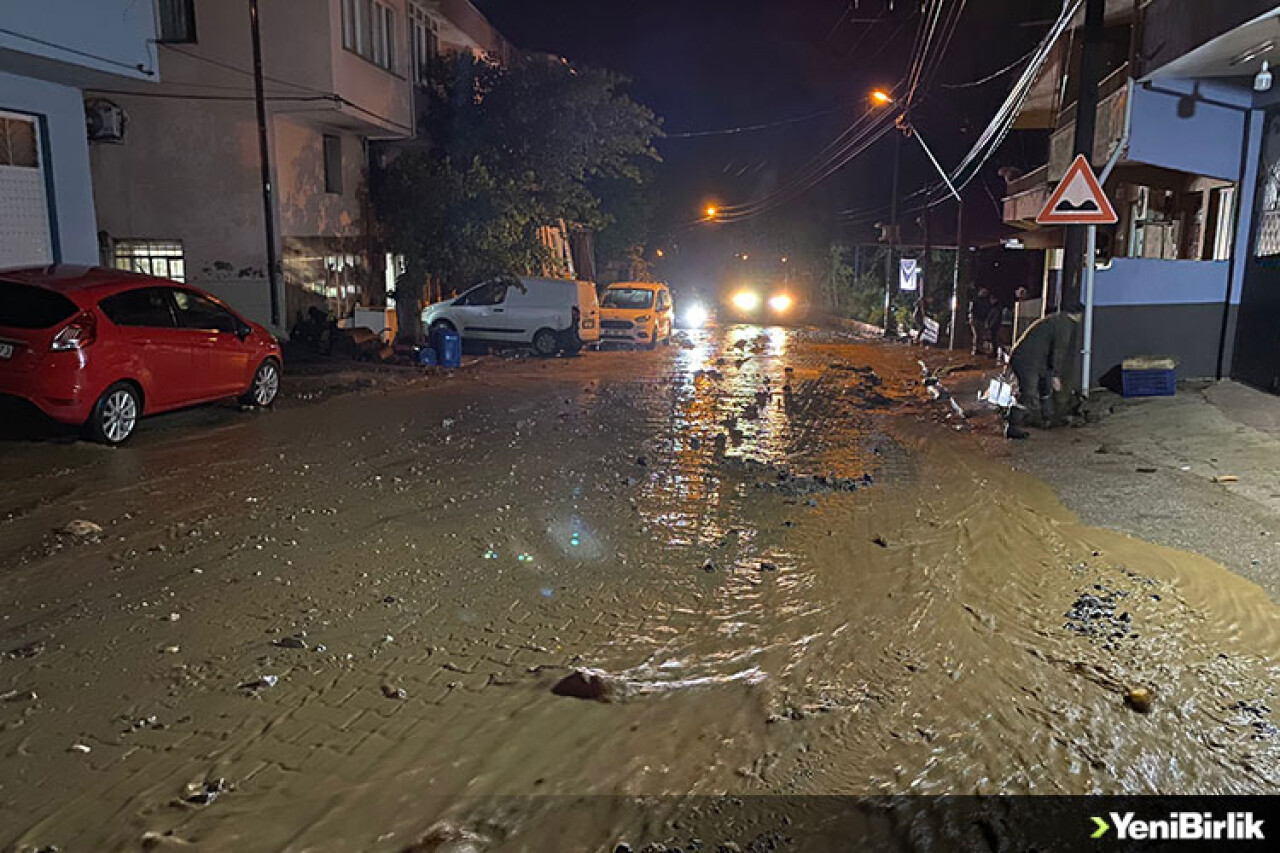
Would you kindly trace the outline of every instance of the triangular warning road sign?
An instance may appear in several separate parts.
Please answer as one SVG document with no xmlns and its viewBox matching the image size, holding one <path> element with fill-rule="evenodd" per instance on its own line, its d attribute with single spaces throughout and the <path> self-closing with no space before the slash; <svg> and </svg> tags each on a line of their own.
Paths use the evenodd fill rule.
<svg viewBox="0 0 1280 853">
<path fill-rule="evenodd" d="M 1043 225 L 1073 225 L 1082 224 L 1107 225 L 1116 223 L 1118 218 L 1114 208 L 1106 196 L 1086 157 L 1081 153 L 1074 161 L 1036 219 L 1037 223 Z"/>
</svg>

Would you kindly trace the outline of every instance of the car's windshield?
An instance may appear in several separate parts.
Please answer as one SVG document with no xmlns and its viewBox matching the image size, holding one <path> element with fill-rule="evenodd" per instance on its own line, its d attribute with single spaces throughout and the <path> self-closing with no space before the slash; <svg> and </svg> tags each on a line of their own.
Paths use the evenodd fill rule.
<svg viewBox="0 0 1280 853">
<path fill-rule="evenodd" d="M 644 309 L 652 307 L 654 299 L 654 291 L 642 288 L 609 288 L 605 292 L 601 302 L 601 307 L 628 309 Z"/>
</svg>

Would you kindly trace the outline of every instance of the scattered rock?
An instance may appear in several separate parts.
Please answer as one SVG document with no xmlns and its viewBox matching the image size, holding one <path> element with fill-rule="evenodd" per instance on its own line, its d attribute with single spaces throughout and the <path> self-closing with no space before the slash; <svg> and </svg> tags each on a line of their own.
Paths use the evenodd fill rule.
<svg viewBox="0 0 1280 853">
<path fill-rule="evenodd" d="M 181 614 L 177 612 L 173 612 L 161 617 L 161 621 L 174 622 L 180 621 L 181 617 Z"/>
<path fill-rule="evenodd" d="M 488 842 L 484 837 L 448 823 L 442 822 L 433 826 L 415 843 L 406 848 L 402 853 L 482 853 Z"/>
<path fill-rule="evenodd" d="M 1130 688 L 1125 695 L 1125 704 L 1134 711 L 1145 714 L 1150 712 L 1152 708 L 1153 697 L 1150 691 L 1146 688 L 1139 687 L 1137 688 Z"/>
<path fill-rule="evenodd" d="M 292 635 L 277 639 L 271 644 L 277 647 L 283 648 L 304 650 L 309 647 L 306 641 L 301 635 Z"/>
<path fill-rule="evenodd" d="M 1213 482 L 1220 484 L 1239 482 L 1239 477 L 1234 475 L 1218 475 L 1213 478 Z"/>
<path fill-rule="evenodd" d="M 704 562 L 701 567 L 704 572 L 710 573 L 716 571 L 716 565 L 712 559 L 708 558 Z"/>
<path fill-rule="evenodd" d="M 613 702 L 621 696 L 617 680 L 602 671 L 582 668 L 576 669 L 555 684 L 551 691 L 554 695 L 606 703 Z"/>
<path fill-rule="evenodd" d="M 768 572 L 772 572 L 777 570 L 777 566 L 775 563 L 768 561 L 761 561 L 759 568 L 761 571 Z"/>
<path fill-rule="evenodd" d="M 103 533 L 103 528 L 99 525 L 93 522 L 82 519 L 78 519 L 68 522 L 61 530 L 62 533 L 81 538 L 97 536 Z"/>
<path fill-rule="evenodd" d="M 68 751 L 83 754 L 89 754 L 92 750 L 90 746 L 82 743 L 74 743 L 68 747 Z"/>
<path fill-rule="evenodd" d="M 185 786 L 182 797 L 182 801 L 191 805 L 204 806 L 213 802 L 222 793 L 228 790 L 229 786 L 224 778 L 216 778 L 216 779 L 190 783 Z"/>
<path fill-rule="evenodd" d="M 889 546 L 887 541 L 883 536 L 877 535 L 871 540 L 874 544 L 882 548 L 888 548 Z"/>
<path fill-rule="evenodd" d="M 36 657 L 44 651 L 46 644 L 42 641 L 33 641 L 5 652 L 7 656 L 12 659 L 27 659 Z"/>
<path fill-rule="evenodd" d="M 21 702 L 34 701 L 38 699 L 38 695 L 35 691 L 25 690 L 8 690 L 0 694 L 0 702 Z"/>
<path fill-rule="evenodd" d="M 381 689 L 385 698 L 399 700 L 403 700 L 407 698 L 407 692 L 401 687 L 388 684 L 384 684 Z"/>
<path fill-rule="evenodd" d="M 278 684 L 279 677 L 275 675 L 263 675 L 258 679 L 240 684 L 238 688 L 253 691 L 258 691 L 264 689 L 272 688 Z"/>
<path fill-rule="evenodd" d="M 647 457 L 643 455 L 636 457 L 635 464 L 640 467 L 648 467 L 648 462 Z"/>
</svg>

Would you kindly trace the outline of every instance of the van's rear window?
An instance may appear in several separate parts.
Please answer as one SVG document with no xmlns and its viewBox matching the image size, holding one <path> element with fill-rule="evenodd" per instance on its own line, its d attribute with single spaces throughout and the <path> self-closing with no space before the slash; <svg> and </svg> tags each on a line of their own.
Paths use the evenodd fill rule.
<svg viewBox="0 0 1280 853">
<path fill-rule="evenodd" d="M 0 326 L 25 329 L 45 329 L 71 317 L 77 310 L 73 302 L 61 294 L 42 288 L 0 280 Z"/>
</svg>

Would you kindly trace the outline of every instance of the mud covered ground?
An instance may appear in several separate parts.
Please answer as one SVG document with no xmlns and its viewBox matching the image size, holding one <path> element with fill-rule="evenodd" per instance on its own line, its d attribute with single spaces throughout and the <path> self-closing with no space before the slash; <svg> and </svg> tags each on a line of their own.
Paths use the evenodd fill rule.
<svg viewBox="0 0 1280 853">
<path fill-rule="evenodd" d="M 805 798 L 766 819 L 745 815 L 754 795 L 895 794 L 1264 793 L 1280 783 L 1276 690 L 1280 611 L 1259 588 L 1208 560 L 1078 524 L 1043 484 L 987 457 L 962 423 L 923 392 L 912 352 L 817 331 L 741 328 L 701 333 L 671 350 L 501 364 L 434 387 L 289 403 L 260 416 L 215 407 L 149 422 L 129 449 L 19 439 L 0 443 L 0 601 L 0 845 L 4 848 L 398 851 L 684 849 L 802 850 L 817 827 Z M 915 835 L 914 849 L 955 849 L 954 839 Z"/>
</svg>

